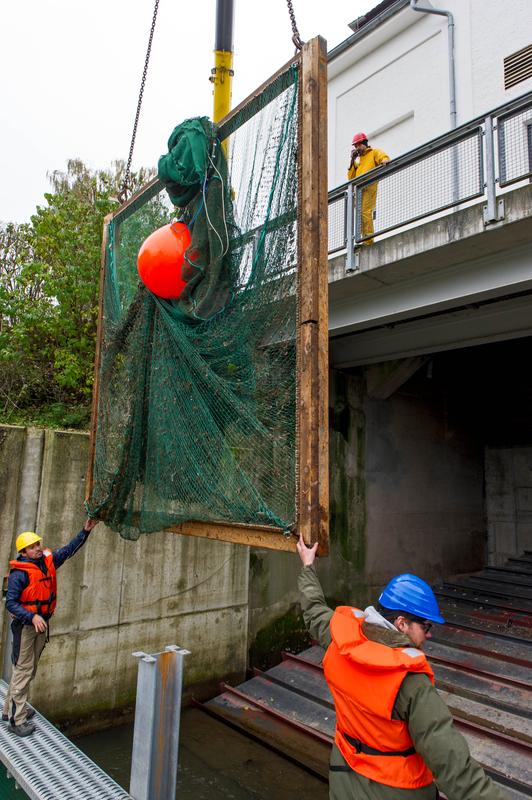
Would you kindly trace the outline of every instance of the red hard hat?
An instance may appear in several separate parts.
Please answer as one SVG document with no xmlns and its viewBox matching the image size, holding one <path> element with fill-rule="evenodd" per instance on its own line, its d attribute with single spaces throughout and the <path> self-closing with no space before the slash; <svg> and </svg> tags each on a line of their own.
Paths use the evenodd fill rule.
<svg viewBox="0 0 532 800">
<path fill-rule="evenodd" d="M 363 141 L 367 141 L 368 138 L 366 134 L 362 132 L 357 132 L 353 137 L 352 141 L 352 145 L 354 145 Z"/>
</svg>

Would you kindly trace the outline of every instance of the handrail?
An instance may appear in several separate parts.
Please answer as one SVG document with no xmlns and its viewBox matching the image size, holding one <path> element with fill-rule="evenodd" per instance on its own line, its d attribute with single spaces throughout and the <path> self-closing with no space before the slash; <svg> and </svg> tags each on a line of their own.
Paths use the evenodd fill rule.
<svg viewBox="0 0 532 800">
<path fill-rule="evenodd" d="M 379 167 L 371 171 L 371 179 L 368 181 L 367 174 L 341 184 L 336 187 L 329 192 L 329 199 L 333 199 L 336 194 L 340 194 L 347 189 L 348 184 L 357 185 L 379 179 L 385 173 L 411 162 L 418 160 L 420 156 L 427 154 L 461 139 L 463 135 L 483 126 L 487 116 L 499 118 L 508 115 L 532 105 L 532 91 L 499 106 L 485 114 L 479 115 L 466 123 L 435 138 L 391 160 L 387 165 Z"/>
<path fill-rule="evenodd" d="M 528 144 L 528 163 L 523 152 L 523 124 L 529 125 L 532 132 L 532 92 L 527 92 L 519 97 L 498 106 L 490 112 L 474 118 L 459 127 L 442 134 L 357 178 L 345 182 L 328 192 L 329 206 L 343 202 L 344 208 L 343 234 L 341 227 L 336 229 L 336 242 L 329 251 L 335 252 L 347 246 L 346 269 L 352 271 L 353 255 L 349 242 L 357 243 L 435 215 L 484 195 L 487 205 L 484 210 L 484 224 L 488 225 L 498 222 L 504 214 L 502 200 L 494 201 L 497 194 L 503 187 L 529 177 L 532 173 L 532 148 Z M 379 201 L 376 214 L 380 220 L 375 233 L 360 221 L 361 207 L 371 184 L 378 186 Z M 436 179 L 431 187 L 432 193 L 420 182 L 425 191 L 416 195 L 411 190 L 420 171 Z M 403 218 L 397 211 L 396 195 L 402 188 L 409 193 L 410 207 L 405 210 Z M 356 225 L 352 225 L 351 210 L 353 195 L 356 209 Z M 402 170 L 405 174 L 404 183 L 399 174 Z M 507 177 L 508 164 L 512 176 Z M 441 185 L 441 197 L 436 196 Z"/>
</svg>

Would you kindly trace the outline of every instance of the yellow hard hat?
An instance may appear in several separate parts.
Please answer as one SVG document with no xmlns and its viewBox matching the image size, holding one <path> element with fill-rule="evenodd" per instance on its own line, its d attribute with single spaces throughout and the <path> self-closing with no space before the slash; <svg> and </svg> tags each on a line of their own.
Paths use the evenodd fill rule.
<svg viewBox="0 0 532 800">
<path fill-rule="evenodd" d="M 34 532 L 27 531 L 21 533 L 16 540 L 16 549 L 18 553 L 25 548 L 41 540 L 42 538 Z"/>
</svg>

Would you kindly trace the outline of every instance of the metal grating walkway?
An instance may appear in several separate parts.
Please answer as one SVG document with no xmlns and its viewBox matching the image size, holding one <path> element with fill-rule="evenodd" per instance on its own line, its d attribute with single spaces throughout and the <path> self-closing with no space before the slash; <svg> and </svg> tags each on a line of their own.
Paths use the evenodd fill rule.
<svg viewBox="0 0 532 800">
<path fill-rule="evenodd" d="M 34 718 L 38 730 L 32 735 L 25 738 L 19 737 L 10 731 L 9 724 L 0 722 L 0 758 L 10 775 L 31 800 L 97 800 L 131 800 L 130 795 L 114 781 L 51 724 L 45 717 L 37 713 Z M 0 679 L 0 703 L 4 702 L 7 686 L 4 681 Z"/>
</svg>

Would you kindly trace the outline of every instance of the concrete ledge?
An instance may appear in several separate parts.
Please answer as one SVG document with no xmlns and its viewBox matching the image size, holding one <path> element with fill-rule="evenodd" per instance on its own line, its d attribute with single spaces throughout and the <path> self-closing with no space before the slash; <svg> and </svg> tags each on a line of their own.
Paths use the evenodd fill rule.
<svg viewBox="0 0 532 800">
<path fill-rule="evenodd" d="M 532 186 L 528 185 L 504 193 L 505 215 L 503 221 L 484 227 L 483 216 L 484 201 L 380 240 L 370 247 L 361 247 L 359 272 L 345 275 L 345 255 L 333 257 L 329 262 L 330 301 L 350 295 L 356 295 L 463 263 L 527 244 L 532 240 Z"/>
</svg>

